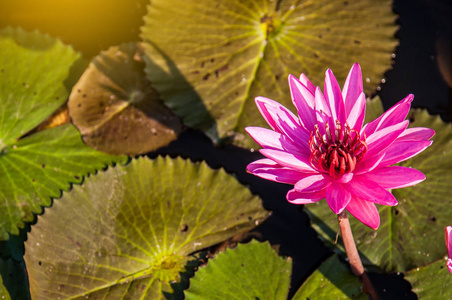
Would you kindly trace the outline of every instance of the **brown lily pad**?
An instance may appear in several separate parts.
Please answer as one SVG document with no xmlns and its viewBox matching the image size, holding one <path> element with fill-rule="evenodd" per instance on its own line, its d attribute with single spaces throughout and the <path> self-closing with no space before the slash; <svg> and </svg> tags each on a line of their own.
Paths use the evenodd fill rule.
<svg viewBox="0 0 452 300">
<path fill-rule="evenodd" d="M 130 43 L 112 47 L 95 57 L 72 90 L 68 103 L 69 113 L 74 123 L 81 133 L 86 144 L 98 150 L 112 154 L 126 154 L 131 155 L 144 153 L 155 150 L 170 143 L 182 131 L 182 126 L 178 118 L 167 108 L 163 105 L 158 95 L 144 75 L 144 64 L 141 59 L 139 47 L 134 43 Z"/>
</svg>

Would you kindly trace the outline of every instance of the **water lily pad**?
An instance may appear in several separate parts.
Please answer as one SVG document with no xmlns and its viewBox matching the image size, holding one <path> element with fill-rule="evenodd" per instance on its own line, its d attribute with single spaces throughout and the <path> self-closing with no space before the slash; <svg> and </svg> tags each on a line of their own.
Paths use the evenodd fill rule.
<svg viewBox="0 0 452 300">
<path fill-rule="evenodd" d="M 124 166 L 117 166 L 97 175 L 86 178 L 82 186 L 74 186 L 70 192 L 63 194 L 62 198 L 54 201 L 54 205 L 38 218 L 37 224 L 33 226 L 26 243 L 25 259 L 30 280 L 31 295 L 33 299 L 92 297 L 102 299 L 114 299 L 124 297 L 131 299 L 164 299 L 164 294 L 170 298 L 183 273 L 187 271 L 187 262 L 194 259 L 190 254 L 225 240 L 240 232 L 251 228 L 269 214 L 262 208 L 260 199 L 252 194 L 233 177 L 220 170 L 213 170 L 204 163 L 195 164 L 187 160 L 164 158 L 154 160 L 140 158 Z"/>
<path fill-rule="evenodd" d="M 450 224 L 450 217 L 452 213 L 452 200 L 450 194 L 452 179 L 452 129 L 450 124 L 446 124 L 437 116 L 431 116 L 424 110 L 412 110 L 409 115 L 410 127 L 426 127 L 434 129 L 436 133 L 433 144 L 419 155 L 400 164 L 400 165 L 416 168 L 423 172 L 427 178 L 424 182 L 412 187 L 394 190 L 393 193 L 400 203 L 396 207 L 378 206 L 381 219 L 381 226 L 376 232 L 351 217 L 351 225 L 359 251 L 368 263 L 375 265 L 387 272 L 402 272 L 416 267 L 428 265 L 444 256 L 444 249 L 437 246 L 444 243 L 444 228 Z M 308 205 L 304 208 L 310 215 L 314 227 L 331 247 L 336 247 L 334 241 L 336 237 L 337 225 L 336 217 L 326 205 L 323 200 L 318 203 Z M 381 105 L 374 104 L 368 107 L 368 111 L 376 108 Z"/>
<path fill-rule="evenodd" d="M 419 299 L 452 299 L 452 274 L 447 270 L 445 259 L 441 259 L 425 267 L 416 268 L 406 273 L 405 279 L 411 283 L 413 292 L 415 292 Z"/>
<path fill-rule="evenodd" d="M 181 129 L 181 124 L 178 118 L 167 108 L 163 105 L 157 93 L 151 86 L 144 74 L 144 64 L 141 59 L 140 51 L 135 43 L 131 43 L 112 47 L 95 57 L 73 89 L 69 99 L 68 106 L 71 118 L 82 134 L 84 141 L 95 149 L 112 154 L 127 154 L 131 155 L 144 153 L 155 150 L 166 145 L 176 138 Z"/>
<path fill-rule="evenodd" d="M 234 299 L 287 299 L 291 273 L 291 260 L 278 256 L 268 243 L 260 243 L 254 240 L 247 244 L 239 244 L 236 249 L 228 249 L 207 262 L 207 266 L 199 269 L 191 280 L 189 289 L 184 292 L 187 300 Z M 361 290 L 362 285 L 357 277 L 353 275 L 347 266 L 335 255 L 326 260 L 305 282 L 296 293 L 292 299 L 367 299 L 367 297 Z"/>
<path fill-rule="evenodd" d="M 64 85 L 72 65 L 79 58 L 79 54 L 70 47 L 63 44 L 58 40 L 36 32 L 28 33 L 21 29 L 14 29 L 9 27 L 0 31 L 0 109 L 2 117 L 0 119 L 0 150 L 14 142 L 21 136 L 35 127 L 44 120 L 66 100 L 68 92 Z"/>
<path fill-rule="evenodd" d="M 247 244 L 238 244 L 236 249 L 229 249 L 219 254 L 213 259 L 209 260 L 207 266 L 199 269 L 195 274 L 195 277 L 190 280 L 190 288 L 185 292 L 186 300 L 235 299 L 287 299 L 290 282 L 291 268 L 292 264 L 290 259 L 288 260 L 278 256 L 268 243 L 261 243 L 254 240 Z"/>
<path fill-rule="evenodd" d="M 247 146 L 255 145 L 243 131 L 246 126 L 266 126 L 253 101 L 255 96 L 263 96 L 277 100 L 287 107 L 292 105 L 286 77 L 291 73 L 297 76 L 303 72 L 317 85 L 323 86 L 324 73 L 328 67 L 333 70 L 339 81 L 343 83 L 353 63 L 359 62 L 364 72 L 364 86 L 367 93 L 375 90 L 385 70 L 389 68 L 396 41 L 394 34 L 397 28 L 392 10 L 392 1 L 304 1 L 287 0 L 279 1 L 261 0 L 257 1 L 171 0 L 154 0 L 149 6 L 144 25 L 141 29 L 147 56 L 147 75 L 167 106 L 171 108 L 188 126 L 204 130 L 216 141 L 230 137 L 236 144 Z"/>
<path fill-rule="evenodd" d="M 59 41 L 37 32 L 28 33 L 20 29 L 5 28 L 0 34 L 0 179 L 0 240 L 7 240 L 10 234 L 18 234 L 25 221 L 33 221 L 33 214 L 42 212 L 41 206 L 49 205 L 52 197 L 58 197 L 61 190 L 67 190 L 70 183 L 81 182 L 83 176 L 107 165 L 120 158 L 102 154 L 85 146 L 81 140 L 80 135 L 74 127 L 69 125 L 44 131 L 21 138 L 25 134 L 42 122 L 66 100 L 68 93 L 65 83 L 70 75 L 70 69 L 80 56 L 72 48 L 64 45 Z"/>
<path fill-rule="evenodd" d="M 79 133 L 73 125 L 66 125 L 42 131 L 22 139 L 4 148 L 0 158 L 0 208 L 0 239 L 8 239 L 9 234 L 19 234 L 19 228 L 24 227 L 24 221 L 33 221 L 33 213 L 37 214 L 42 212 L 41 206 L 49 206 L 52 198 L 59 197 L 62 190 L 68 190 L 71 183 L 81 183 L 84 176 L 115 162 L 125 162 L 127 158 L 103 154 L 86 146 L 82 141 Z"/>
<path fill-rule="evenodd" d="M 368 296 L 362 292 L 362 285 L 358 277 L 354 276 L 346 265 L 340 261 L 336 255 L 334 255 L 326 260 L 303 284 L 291 300 L 320 299 L 368 299 Z"/>
</svg>

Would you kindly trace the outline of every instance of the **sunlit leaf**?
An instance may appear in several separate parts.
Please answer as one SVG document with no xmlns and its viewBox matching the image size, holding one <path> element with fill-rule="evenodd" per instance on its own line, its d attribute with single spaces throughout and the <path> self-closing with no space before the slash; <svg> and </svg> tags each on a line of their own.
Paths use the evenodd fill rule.
<svg viewBox="0 0 452 300">
<path fill-rule="evenodd" d="M 416 293 L 420 300 L 427 299 L 452 299 L 452 274 L 448 270 L 446 266 L 446 259 L 441 259 L 425 267 L 416 268 L 406 273 L 405 279 L 411 283 L 413 292 Z M 445 247 L 444 247 L 442 252 L 446 252 Z"/>
<path fill-rule="evenodd" d="M 70 67 L 80 56 L 71 47 L 63 45 L 60 41 L 37 32 L 29 33 L 19 29 L 6 28 L 0 31 L 0 148 L 2 149 L 14 142 L 21 136 L 35 127 L 44 120 L 66 100 L 68 92 L 63 83 L 69 75 Z"/>
<path fill-rule="evenodd" d="M 165 102 L 188 126 L 202 129 L 215 140 L 229 138 L 239 145 L 250 146 L 254 144 L 244 132 L 246 126 L 267 126 L 257 110 L 253 100 L 255 96 L 263 96 L 277 100 L 287 107 L 292 106 L 286 77 L 291 73 L 297 76 L 303 72 L 317 85 L 323 86 L 324 72 L 330 67 L 342 85 L 353 62 L 359 62 L 363 68 L 365 89 L 367 93 L 374 91 L 384 73 L 390 66 L 391 56 L 396 45 L 394 34 L 397 28 L 394 22 L 396 16 L 392 13 L 392 1 L 387 0 L 379 1 L 308 1 L 284 0 L 280 1 L 260 0 L 255 1 L 175 0 L 153 0 L 149 6 L 141 36 L 144 41 L 147 56 L 147 75 Z"/>
<path fill-rule="evenodd" d="M 58 197 L 61 190 L 67 190 L 70 183 L 80 182 L 83 176 L 107 165 L 120 158 L 102 154 L 85 146 L 81 140 L 80 135 L 72 126 L 68 125 L 20 138 L 42 122 L 66 100 L 68 93 L 65 83 L 72 80 L 70 70 L 79 56 L 72 48 L 64 45 L 59 41 L 37 32 L 28 33 L 20 29 L 6 28 L 0 32 L 0 179 L 0 240 L 7 240 L 10 233 L 15 234 L 24 226 L 23 221 L 33 221 L 33 213 L 41 213 L 41 206 L 49 206 L 52 197 Z"/>
<path fill-rule="evenodd" d="M 85 175 L 89 173 L 94 173 L 98 170 L 110 165 L 115 161 L 125 161 L 127 157 L 120 157 L 103 154 L 85 145 L 82 141 L 79 133 L 73 125 L 66 125 L 42 131 L 22 139 L 4 148 L 0 158 L 0 207 L 0 238 L 7 239 L 8 233 L 19 234 L 18 227 L 23 227 L 23 221 L 33 221 L 33 214 L 42 212 L 41 206 L 49 206 L 52 198 L 61 196 L 61 190 L 68 190 L 71 183 L 80 183 Z"/>
<path fill-rule="evenodd" d="M 420 266 L 428 265 L 444 256 L 444 249 L 438 246 L 444 244 L 444 228 L 449 225 L 452 212 L 452 199 L 450 195 L 452 179 L 452 129 L 450 124 L 446 124 L 437 116 L 430 116 L 425 110 L 412 110 L 409 116 L 411 122 L 409 127 L 427 127 L 435 130 L 436 134 L 433 138 L 433 144 L 419 155 L 401 164 L 401 165 L 415 168 L 423 172 L 427 179 L 414 187 L 392 190 L 399 203 L 396 207 L 378 206 L 381 219 L 381 224 L 378 230 L 374 231 L 351 217 L 351 225 L 359 250 L 366 261 L 388 272 L 405 271 Z M 310 215 L 313 222 L 313 227 L 317 230 L 330 246 L 335 247 L 334 241 L 336 237 L 337 225 L 336 217 L 323 200 L 318 203 L 308 205 L 304 208 Z M 380 106 L 376 104 L 368 107 L 368 111 L 373 108 Z"/>
<path fill-rule="evenodd" d="M 253 241 L 248 244 L 239 244 L 236 249 L 229 249 L 208 261 L 207 266 L 199 269 L 191 280 L 189 289 L 184 292 L 187 300 L 234 299 L 287 299 L 291 272 L 291 261 L 280 257 L 270 248 L 269 244 Z M 328 259 L 311 275 L 294 295 L 293 300 L 318 299 L 367 299 L 367 295 L 362 292 L 362 285 L 357 277 L 352 274 L 349 268 L 334 255 Z"/>
<path fill-rule="evenodd" d="M 368 296 L 362 292 L 362 285 L 358 277 L 354 276 L 349 269 L 344 263 L 340 262 L 337 256 L 335 255 L 326 260 L 304 283 L 291 300 L 297 300 L 314 299 L 318 300 L 335 299 L 368 299 Z"/>
<path fill-rule="evenodd" d="M 70 192 L 64 193 L 61 199 L 57 199 L 33 227 L 26 243 L 25 259 L 30 280 L 31 295 L 33 299 L 92 297 L 102 299 L 117 299 L 123 297 L 130 299 L 164 299 L 164 294 L 169 297 L 187 270 L 186 263 L 194 259 L 190 254 L 225 240 L 242 231 L 248 230 L 268 214 L 263 208 L 258 197 L 253 195 L 233 177 L 220 170 L 212 170 L 204 163 L 195 163 L 180 159 L 158 158 L 154 160 L 141 158 L 123 166 L 119 166 L 85 179 L 83 186 L 74 186 Z M 181 292 L 174 297 L 183 296 Z"/>
<path fill-rule="evenodd" d="M 268 243 L 260 243 L 254 240 L 247 244 L 238 244 L 236 249 L 228 249 L 224 252 L 219 254 L 213 259 L 209 260 L 207 266 L 199 269 L 195 274 L 195 277 L 190 280 L 190 288 L 185 292 L 186 300 L 216 299 L 220 300 L 227 299 L 287 299 L 290 282 L 291 268 L 291 261 L 278 256 Z"/>
<path fill-rule="evenodd" d="M 69 99 L 68 106 L 71 118 L 82 134 L 84 141 L 95 149 L 112 154 L 140 154 L 155 150 L 166 145 L 174 139 L 181 130 L 181 124 L 178 118 L 167 108 L 163 105 L 156 92 L 147 80 L 143 71 L 144 65 L 141 59 L 140 51 L 135 43 L 112 47 L 95 57 L 73 89 Z"/>
</svg>

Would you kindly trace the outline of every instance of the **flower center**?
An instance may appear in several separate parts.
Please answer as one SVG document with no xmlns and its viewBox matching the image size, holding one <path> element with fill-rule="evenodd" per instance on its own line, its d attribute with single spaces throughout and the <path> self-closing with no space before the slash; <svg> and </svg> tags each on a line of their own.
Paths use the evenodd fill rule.
<svg viewBox="0 0 452 300">
<path fill-rule="evenodd" d="M 324 171 L 334 178 L 339 177 L 346 173 L 352 172 L 355 168 L 356 164 L 360 162 L 367 150 L 367 145 L 365 139 L 361 140 L 359 132 L 350 128 L 348 124 L 342 125 L 337 119 L 334 131 L 334 137 L 328 122 L 325 127 L 325 134 L 322 135 L 319 130 L 318 124 L 316 124 L 309 140 L 309 146 L 311 151 L 310 160 L 313 167 L 317 167 Z"/>
</svg>

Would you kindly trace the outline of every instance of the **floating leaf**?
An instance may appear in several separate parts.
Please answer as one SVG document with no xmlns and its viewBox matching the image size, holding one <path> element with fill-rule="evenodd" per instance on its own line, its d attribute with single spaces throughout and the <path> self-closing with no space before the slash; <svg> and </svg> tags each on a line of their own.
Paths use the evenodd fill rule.
<svg viewBox="0 0 452 300">
<path fill-rule="evenodd" d="M 448 270 L 446 266 L 446 260 L 441 259 L 425 267 L 417 268 L 406 273 L 405 279 L 411 283 L 413 292 L 415 292 L 419 299 L 452 299 L 452 274 Z M 444 247 L 442 252 L 446 252 L 445 247 Z"/>
<path fill-rule="evenodd" d="M 83 144 L 79 133 L 74 126 L 70 124 L 42 131 L 22 139 L 4 148 L 0 158 L 0 207 L 0 238 L 8 239 L 8 233 L 19 234 L 18 228 L 24 227 L 23 221 L 33 221 L 33 213 L 37 214 L 42 212 L 41 206 L 50 206 L 51 198 L 60 197 L 62 190 L 68 190 L 71 183 L 80 183 L 85 175 L 95 172 L 116 161 L 121 161 L 125 162 L 127 158 L 107 155 L 90 148 Z"/>
<path fill-rule="evenodd" d="M 58 197 L 61 190 L 66 190 L 71 182 L 81 182 L 81 177 L 120 158 L 102 154 L 90 149 L 83 144 L 77 131 L 70 126 L 44 131 L 18 140 L 44 120 L 66 100 L 68 92 L 64 84 L 70 74 L 70 68 L 80 56 L 72 48 L 64 45 L 59 41 L 37 32 L 28 33 L 20 29 L 6 28 L 0 32 L 0 177 L 0 240 L 9 239 L 9 233 L 18 234 L 20 228 L 24 227 L 23 221 L 33 221 L 33 213 L 41 213 L 41 206 L 49 206 L 51 197 Z"/>
<path fill-rule="evenodd" d="M 388 272 L 402 272 L 420 266 L 424 266 L 433 262 L 444 256 L 444 249 L 437 246 L 444 243 L 444 228 L 449 224 L 452 213 L 452 201 L 450 194 L 452 179 L 452 130 L 450 125 L 446 124 L 437 116 L 430 116 L 425 110 L 412 110 L 409 116 L 411 122 L 409 127 L 426 127 L 434 129 L 436 133 L 433 144 L 423 152 L 417 156 L 399 165 L 416 168 L 423 172 L 427 178 L 424 182 L 412 187 L 394 190 L 393 193 L 400 203 L 396 207 L 378 206 L 382 224 L 376 232 L 352 218 L 351 225 L 359 251 L 369 263 L 373 264 Z M 318 203 L 308 205 L 304 208 L 310 215 L 315 229 L 320 233 L 330 246 L 335 247 L 334 242 L 336 235 L 337 221 L 335 216 L 323 200 Z M 373 104 L 367 109 L 378 108 L 378 104 Z"/>
<path fill-rule="evenodd" d="M 267 126 L 254 103 L 254 97 L 263 96 L 274 99 L 288 107 L 292 106 L 286 77 L 291 73 L 296 76 L 303 72 L 317 85 L 323 86 L 324 74 L 327 68 L 333 69 L 339 82 L 343 83 L 353 63 L 359 62 L 364 72 L 365 91 L 369 93 L 375 90 L 385 70 L 390 67 L 391 55 L 396 45 L 394 34 L 397 28 L 391 0 L 375 1 L 305 1 L 286 0 L 278 1 L 260 0 L 256 1 L 172 0 L 153 0 L 149 6 L 144 25 L 141 29 L 147 56 L 147 75 L 167 106 L 183 119 L 186 125 L 206 131 L 215 140 L 231 137 L 237 145 L 251 146 L 255 143 L 243 132 L 246 126 Z"/>
<path fill-rule="evenodd" d="M 362 292 L 362 285 L 359 280 L 359 278 L 353 275 L 348 267 L 337 258 L 336 254 L 325 261 L 304 283 L 291 300 L 320 299 L 368 299 L 368 296 Z"/>
<path fill-rule="evenodd" d="M 155 150 L 166 145 L 176 138 L 181 129 L 181 124 L 178 118 L 167 108 L 163 105 L 156 92 L 147 80 L 143 70 L 144 66 L 136 43 L 130 43 L 112 47 L 95 57 L 73 89 L 68 104 L 71 118 L 82 134 L 84 141 L 95 149 L 112 154 L 127 154 L 131 155 L 144 153 Z"/>
<path fill-rule="evenodd" d="M 0 31 L 0 111 L 2 116 L 0 120 L 0 149 L 4 148 L 35 127 L 43 121 L 67 99 L 68 92 L 64 85 L 72 65 L 79 58 L 79 54 L 74 51 L 71 47 L 63 45 L 60 41 L 37 32 L 29 33 L 19 29 L 6 28 Z"/>
<path fill-rule="evenodd" d="M 218 299 L 287 299 L 291 272 L 291 261 L 278 256 L 276 252 L 272 250 L 269 244 L 253 241 L 247 244 L 239 244 L 236 249 L 228 249 L 213 259 L 209 260 L 207 266 L 198 270 L 190 281 L 190 288 L 184 292 L 187 300 Z M 324 262 L 307 280 L 292 299 L 367 299 L 367 297 L 361 290 L 362 285 L 357 277 L 352 274 L 347 266 L 340 262 L 337 256 L 333 256 Z"/>
<path fill-rule="evenodd" d="M 174 284 L 181 280 L 180 273 L 186 272 L 186 263 L 194 258 L 190 254 L 225 240 L 242 231 L 248 230 L 268 214 L 262 207 L 259 198 L 253 195 L 235 179 L 222 170 L 214 171 L 204 163 L 193 164 L 189 160 L 162 158 L 153 159 L 141 158 L 123 166 L 117 166 L 97 175 L 86 178 L 83 186 L 75 186 L 40 217 L 30 233 L 26 245 L 25 259 L 30 280 L 32 299 L 91 297 L 102 299 L 114 299 L 124 297 L 131 299 L 162 299 L 172 293 Z"/>
<path fill-rule="evenodd" d="M 268 243 L 260 243 L 254 240 L 247 244 L 238 244 L 236 249 L 228 249 L 209 261 L 206 267 L 200 269 L 195 273 L 195 277 L 190 280 L 190 288 L 185 292 L 186 300 L 217 299 L 287 299 L 290 282 L 291 268 L 291 261 L 278 256 Z"/>
</svg>

